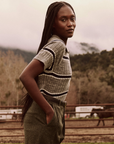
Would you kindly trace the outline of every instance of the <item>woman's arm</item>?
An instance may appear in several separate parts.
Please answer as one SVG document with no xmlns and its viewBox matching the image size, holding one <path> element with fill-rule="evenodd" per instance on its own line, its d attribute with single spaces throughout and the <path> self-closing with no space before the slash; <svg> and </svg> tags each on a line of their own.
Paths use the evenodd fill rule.
<svg viewBox="0 0 114 144">
<path fill-rule="evenodd" d="M 20 79 L 26 89 L 35 102 L 43 109 L 46 114 L 46 119 L 48 124 L 52 118 L 54 114 L 53 108 L 50 105 L 47 101 L 43 96 L 41 93 L 35 80 L 36 77 L 43 72 L 44 68 L 44 64 L 43 63 L 39 61 L 34 59 L 34 60 L 31 61 L 28 65 L 23 71 L 20 76 Z"/>
</svg>

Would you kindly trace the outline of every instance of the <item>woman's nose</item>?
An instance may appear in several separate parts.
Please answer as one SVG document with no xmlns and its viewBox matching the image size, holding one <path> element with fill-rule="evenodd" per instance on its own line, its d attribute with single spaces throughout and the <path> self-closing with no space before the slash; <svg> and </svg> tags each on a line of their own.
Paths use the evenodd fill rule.
<svg viewBox="0 0 114 144">
<path fill-rule="evenodd" d="M 72 26 L 73 24 L 74 23 L 70 20 L 68 20 L 67 25 L 68 26 Z"/>
<path fill-rule="evenodd" d="M 68 20 L 67 25 L 69 27 L 74 27 L 75 29 L 76 25 L 76 21 Z"/>
</svg>

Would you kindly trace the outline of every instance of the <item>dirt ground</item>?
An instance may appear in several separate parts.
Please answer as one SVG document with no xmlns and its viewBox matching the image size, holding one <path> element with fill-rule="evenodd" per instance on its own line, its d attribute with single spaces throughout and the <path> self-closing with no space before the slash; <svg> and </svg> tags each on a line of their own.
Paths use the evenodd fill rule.
<svg viewBox="0 0 114 144">
<path fill-rule="evenodd" d="M 97 143 L 106 142 L 114 142 L 114 135 L 104 135 L 88 136 L 83 136 L 83 134 L 114 134 L 114 127 L 112 128 L 100 128 L 96 127 L 98 128 L 93 128 L 89 129 L 87 128 L 81 129 L 83 128 L 79 129 L 66 129 L 66 134 L 82 134 L 82 136 L 65 136 L 65 138 L 64 142 L 75 142 L 79 143 L 84 142 L 99 142 Z M 0 123 L 0 136 L 3 135 L 1 136 L 10 135 L 24 135 L 24 133 L 23 129 L 19 130 L 1 130 L 1 128 L 22 128 L 21 123 L 19 122 L 13 122 L 7 123 L 9 122 L 3 122 L 5 123 Z M 70 122 L 72 121 L 67 121 L 66 124 L 67 128 L 68 126 L 71 127 L 69 126 L 76 127 L 93 127 L 97 125 L 97 121 L 78 121 Z M 5 136 L 7 137 L 0 137 L 0 143 L 6 142 L 10 142 L 14 143 L 15 141 L 15 143 L 24 142 L 24 136 L 19 137 L 15 136 L 17 137 L 11 137 Z M 105 125 L 108 126 L 112 126 L 113 122 L 111 121 L 105 121 Z M 102 126 L 102 124 L 101 122 L 99 126 Z"/>
</svg>

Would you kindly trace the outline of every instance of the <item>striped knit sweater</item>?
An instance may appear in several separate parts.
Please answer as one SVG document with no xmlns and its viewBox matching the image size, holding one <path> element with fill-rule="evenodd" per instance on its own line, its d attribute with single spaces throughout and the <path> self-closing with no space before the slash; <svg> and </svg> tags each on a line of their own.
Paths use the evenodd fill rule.
<svg viewBox="0 0 114 144">
<path fill-rule="evenodd" d="M 40 50 L 40 52 L 33 58 L 41 61 L 44 65 L 44 69 L 43 73 L 41 73 L 38 77 L 38 86 L 40 90 L 43 95 L 47 95 L 52 96 L 61 100 L 64 101 L 68 92 L 68 88 L 69 89 L 72 72 L 70 64 L 69 55 L 69 53 L 67 49 L 65 44 L 64 43 L 58 36 L 54 35 L 49 39 L 48 43 Z"/>
</svg>

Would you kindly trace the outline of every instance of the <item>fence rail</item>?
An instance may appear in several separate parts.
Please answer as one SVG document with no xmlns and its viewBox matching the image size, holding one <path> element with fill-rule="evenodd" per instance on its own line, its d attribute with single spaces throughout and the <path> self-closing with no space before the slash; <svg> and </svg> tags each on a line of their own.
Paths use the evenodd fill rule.
<svg viewBox="0 0 114 144">
<path fill-rule="evenodd" d="M 114 126 L 66 126 L 65 129 L 68 130 L 66 129 L 70 130 L 69 129 L 73 130 L 76 129 L 104 129 L 109 128 L 107 129 L 111 128 L 110 129 L 114 128 Z M 86 134 L 85 132 L 85 134 L 81 133 L 83 134 L 76 133 L 78 134 L 70 133 L 66 133 L 65 136 L 88 136 L 103 135 L 114 135 L 114 133 L 101 133 L 103 134 L 99 133 L 95 134 L 96 133 L 90 133 Z M 92 121 L 98 121 L 98 119 L 92 119 L 94 118 L 88 119 L 72 118 L 66 118 L 65 121 L 67 123 L 71 122 L 75 122 L 75 123 L 79 121 L 79 122 Z M 114 106 L 114 103 L 110 104 L 106 103 L 107 104 L 83 104 L 69 105 L 66 107 L 72 107 L 76 108 L 74 107 L 85 106 Z M 3 127 L 1 128 L 0 126 L 0 131 L 4 130 L 8 130 L 10 132 L 11 130 L 15 131 L 16 130 L 23 130 L 23 127 L 15 127 L 9 128 L 11 127 Z M 4 123 L 17 122 L 21 122 L 21 121 L 19 118 L 14 120 L 13 119 L 9 120 L 5 119 L 7 120 L 0 120 L 0 123 Z M 22 134 L 15 135 L 17 134 L 9 135 L 11 134 L 3 135 L 4 134 L 0 135 L 0 137 L 24 137 L 24 135 Z M 6 109 L 16 108 L 16 109 L 24 107 L 22 106 L 0 106 L 0 109 L 3 110 L 3 108 Z M 89 112 L 76 112 L 66 111 L 66 114 L 73 114 L 75 115 L 77 113 L 91 113 Z M 114 118 L 112 119 L 113 118 L 108 119 L 110 118 L 107 119 L 105 118 L 103 119 L 99 119 L 101 120 L 110 121 L 114 120 Z M 0 115 L 14 115 L 14 114 L 8 113 L 9 114 L 4 113 L 0 113 Z M 15 115 L 20 116 L 22 114 L 16 114 L 16 112 Z M 112 111 L 113 112 L 114 114 L 114 111 Z"/>
</svg>

